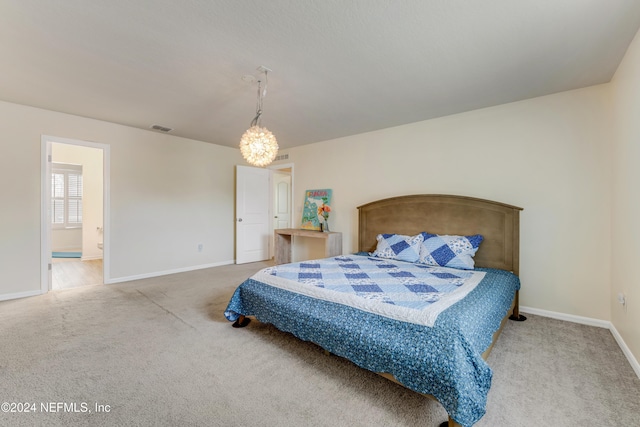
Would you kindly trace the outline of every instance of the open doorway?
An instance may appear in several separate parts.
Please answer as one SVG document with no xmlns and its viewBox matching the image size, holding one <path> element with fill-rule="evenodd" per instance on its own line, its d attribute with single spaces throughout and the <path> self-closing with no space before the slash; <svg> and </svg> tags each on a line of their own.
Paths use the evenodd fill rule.
<svg viewBox="0 0 640 427">
<path fill-rule="evenodd" d="M 272 229 L 293 228 L 293 164 L 285 164 L 272 166 L 273 171 L 271 185 L 272 183 L 272 210 L 273 214 L 272 225 Z M 272 238 L 270 250 L 271 258 L 275 253 L 275 243 Z"/>
<path fill-rule="evenodd" d="M 274 170 L 272 183 L 273 185 L 273 229 L 286 228 L 291 228 L 292 220 L 292 202 L 291 198 L 292 194 L 291 188 L 292 184 L 291 169 L 289 168 Z"/>
<path fill-rule="evenodd" d="M 236 264 L 268 260 L 274 257 L 273 229 L 292 227 L 293 185 L 293 163 L 283 165 L 270 166 L 266 169 L 254 167 L 237 165 L 236 170 Z"/>
<path fill-rule="evenodd" d="M 45 158 L 43 162 L 43 249 L 42 253 L 43 265 L 43 275 L 42 291 L 65 289 L 88 285 L 104 284 L 105 280 L 106 263 L 105 250 L 107 246 L 105 242 L 105 209 L 107 173 L 108 145 L 53 137 L 43 137 L 43 153 Z"/>
</svg>

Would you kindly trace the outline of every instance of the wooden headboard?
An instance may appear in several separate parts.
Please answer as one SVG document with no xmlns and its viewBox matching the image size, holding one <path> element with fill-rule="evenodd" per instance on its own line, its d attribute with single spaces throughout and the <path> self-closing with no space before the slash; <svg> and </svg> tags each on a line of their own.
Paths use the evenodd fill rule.
<svg viewBox="0 0 640 427">
<path fill-rule="evenodd" d="M 390 233 L 414 235 L 424 231 L 434 234 L 465 235 L 481 234 L 484 238 L 474 258 L 476 267 L 498 268 L 519 274 L 519 214 L 522 208 L 492 201 L 469 197 L 449 195 L 411 195 L 390 198 L 372 202 L 358 207 L 359 213 L 359 251 L 375 251 L 377 234 Z"/>
</svg>

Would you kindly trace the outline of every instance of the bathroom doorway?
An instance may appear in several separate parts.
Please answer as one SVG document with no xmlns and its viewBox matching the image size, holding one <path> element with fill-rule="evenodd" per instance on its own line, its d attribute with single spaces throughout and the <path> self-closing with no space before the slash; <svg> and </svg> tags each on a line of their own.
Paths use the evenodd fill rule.
<svg viewBox="0 0 640 427">
<path fill-rule="evenodd" d="M 106 188 L 108 145 L 53 137 L 43 137 L 44 166 L 43 171 L 43 278 L 42 291 L 65 289 L 82 286 L 103 284 L 105 280 L 105 212 Z"/>
<path fill-rule="evenodd" d="M 272 223 L 272 229 L 291 228 L 295 228 L 293 225 L 293 164 L 285 164 L 270 166 L 272 170 L 271 183 L 272 189 L 271 200 L 272 212 L 273 216 Z M 270 258 L 275 258 L 275 242 L 272 237 L 270 240 Z M 274 236 L 272 231 L 271 236 Z"/>
</svg>

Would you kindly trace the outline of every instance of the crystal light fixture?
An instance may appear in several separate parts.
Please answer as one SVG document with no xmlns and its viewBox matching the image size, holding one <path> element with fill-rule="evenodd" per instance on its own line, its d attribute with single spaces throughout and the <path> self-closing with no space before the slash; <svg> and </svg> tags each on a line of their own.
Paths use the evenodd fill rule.
<svg viewBox="0 0 640 427">
<path fill-rule="evenodd" d="M 270 70 L 262 66 L 257 69 L 264 72 L 265 76 L 265 83 L 264 92 L 262 89 L 261 80 L 258 81 L 258 93 L 256 111 L 256 116 L 252 121 L 249 129 L 241 136 L 240 145 L 241 154 L 249 164 L 261 167 L 268 165 L 275 159 L 279 148 L 275 136 L 265 127 L 261 127 L 261 120 L 263 99 L 266 94 L 267 86 L 267 74 Z"/>
</svg>

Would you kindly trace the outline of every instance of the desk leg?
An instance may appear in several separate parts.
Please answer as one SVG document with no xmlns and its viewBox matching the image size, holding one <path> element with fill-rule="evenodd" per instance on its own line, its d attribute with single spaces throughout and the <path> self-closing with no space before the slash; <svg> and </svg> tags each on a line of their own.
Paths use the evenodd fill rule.
<svg viewBox="0 0 640 427">
<path fill-rule="evenodd" d="M 334 234 L 329 235 L 325 244 L 325 257 L 333 257 L 342 255 L 342 234 L 338 233 Z"/>
<path fill-rule="evenodd" d="M 290 263 L 292 256 L 292 235 L 287 235 L 279 234 L 275 233 L 275 261 L 276 265 Z"/>
</svg>

